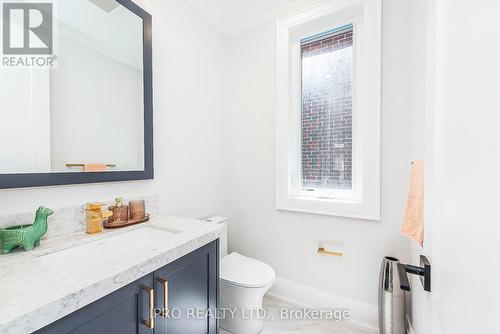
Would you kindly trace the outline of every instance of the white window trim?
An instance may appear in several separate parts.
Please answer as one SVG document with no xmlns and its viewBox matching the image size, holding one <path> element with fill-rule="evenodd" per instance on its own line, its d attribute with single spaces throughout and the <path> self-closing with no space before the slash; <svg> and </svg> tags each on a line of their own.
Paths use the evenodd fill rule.
<svg viewBox="0 0 500 334">
<path fill-rule="evenodd" d="M 322 5 L 285 16 L 276 21 L 276 56 L 277 164 L 276 205 L 278 210 L 284 210 L 374 220 L 380 220 L 380 132 L 381 96 L 381 0 L 334 0 Z M 316 191 L 312 192 L 297 191 L 300 174 L 300 103 L 300 39 L 334 29 L 349 23 L 353 24 L 354 33 L 353 128 L 353 190 L 344 190 L 325 192 Z"/>
</svg>

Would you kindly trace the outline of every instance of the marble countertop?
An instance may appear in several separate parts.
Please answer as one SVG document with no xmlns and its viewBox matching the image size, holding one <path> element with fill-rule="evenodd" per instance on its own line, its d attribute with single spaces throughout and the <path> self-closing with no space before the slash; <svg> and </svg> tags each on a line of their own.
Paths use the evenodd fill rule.
<svg viewBox="0 0 500 334">
<path fill-rule="evenodd" d="M 25 334 L 35 331 L 97 300 L 122 287 L 219 238 L 225 230 L 225 226 L 193 219 L 165 216 L 155 216 L 147 223 L 117 230 L 107 230 L 94 236 L 82 232 L 45 240 L 34 251 L 26 252 L 19 250 L 7 255 L 0 255 L 0 333 Z M 96 262 L 82 261 L 80 268 L 78 262 L 71 264 L 72 270 L 66 270 L 49 266 L 41 259 L 46 255 L 145 227 L 149 227 L 167 231 L 176 231 L 165 243 L 146 244 L 138 251 L 119 257 L 106 258 L 106 253 Z M 75 265 L 78 271 L 75 274 Z"/>
</svg>

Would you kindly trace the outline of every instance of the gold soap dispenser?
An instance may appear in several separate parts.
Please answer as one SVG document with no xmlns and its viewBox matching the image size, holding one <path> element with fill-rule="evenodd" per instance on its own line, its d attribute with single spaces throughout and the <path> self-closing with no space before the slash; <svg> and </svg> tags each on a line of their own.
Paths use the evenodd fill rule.
<svg viewBox="0 0 500 334">
<path fill-rule="evenodd" d="M 104 211 L 102 207 L 106 204 L 100 203 L 86 203 L 86 232 L 90 234 L 99 233 L 103 231 L 103 222 L 114 214 L 111 211 L 105 210 Z"/>
</svg>

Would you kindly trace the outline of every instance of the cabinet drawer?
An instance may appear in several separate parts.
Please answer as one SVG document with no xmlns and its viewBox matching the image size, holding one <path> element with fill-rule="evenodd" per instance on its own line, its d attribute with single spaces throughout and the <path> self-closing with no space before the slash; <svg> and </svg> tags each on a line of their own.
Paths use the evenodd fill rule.
<svg viewBox="0 0 500 334">
<path fill-rule="evenodd" d="M 78 334 L 96 334 L 109 333 L 132 334 L 151 334 L 154 332 L 142 323 L 149 318 L 149 302 L 148 293 L 144 288 L 153 288 L 154 279 L 154 275 L 150 274 L 73 313 L 54 323 L 36 332 L 38 334 L 61 334 L 65 333 Z"/>
</svg>

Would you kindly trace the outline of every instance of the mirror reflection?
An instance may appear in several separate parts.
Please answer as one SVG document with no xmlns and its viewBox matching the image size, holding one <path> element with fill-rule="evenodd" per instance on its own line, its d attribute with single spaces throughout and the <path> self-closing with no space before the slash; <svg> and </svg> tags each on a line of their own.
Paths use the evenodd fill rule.
<svg viewBox="0 0 500 334">
<path fill-rule="evenodd" d="M 3 104 L 0 113 L 3 124 L 0 134 L 0 174 L 99 171 L 144 171 L 144 99 L 143 66 L 143 20 L 114 0 L 53 0 L 54 31 L 53 36 L 54 54 L 57 58 L 52 67 L 30 67 L 2 68 L 0 78 L 0 98 Z M 22 27 L 22 16 L 11 13 L 11 27 Z"/>
</svg>

